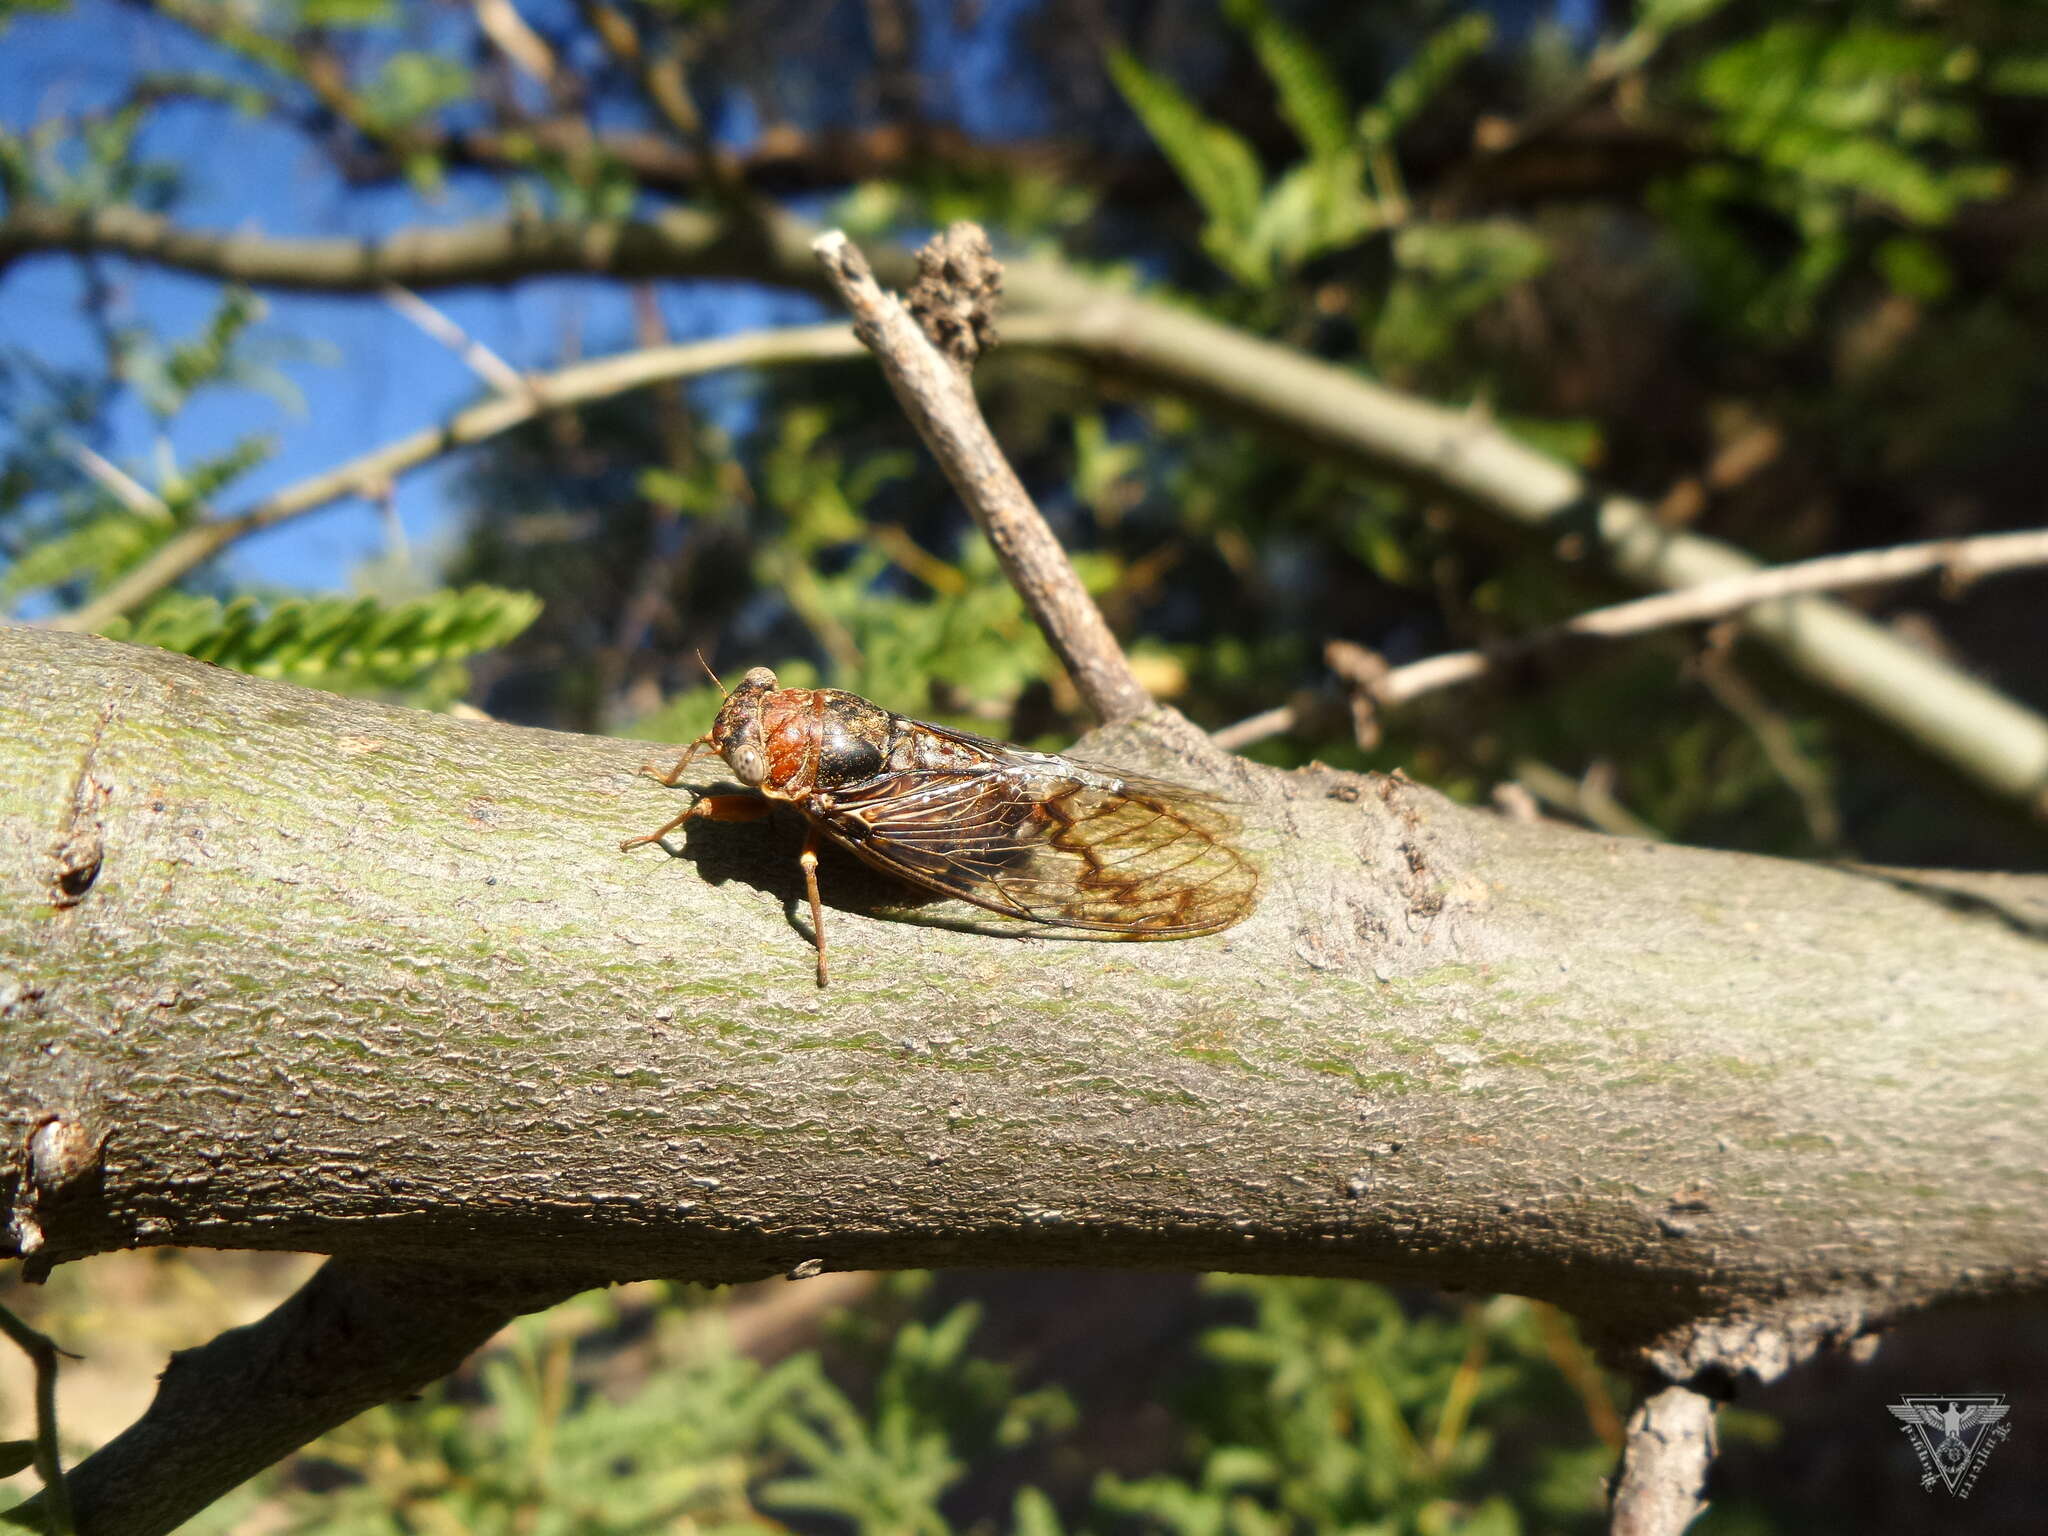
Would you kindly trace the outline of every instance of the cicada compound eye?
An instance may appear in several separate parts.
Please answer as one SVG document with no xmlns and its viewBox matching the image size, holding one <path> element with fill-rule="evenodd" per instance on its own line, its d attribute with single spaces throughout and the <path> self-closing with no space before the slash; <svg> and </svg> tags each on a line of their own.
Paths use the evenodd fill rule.
<svg viewBox="0 0 2048 1536">
<path fill-rule="evenodd" d="M 769 767 L 766 755 L 758 743 L 750 739 L 743 739 L 733 744 L 726 755 L 730 767 L 741 782 L 751 787 L 758 787 L 768 778 Z"/>
</svg>

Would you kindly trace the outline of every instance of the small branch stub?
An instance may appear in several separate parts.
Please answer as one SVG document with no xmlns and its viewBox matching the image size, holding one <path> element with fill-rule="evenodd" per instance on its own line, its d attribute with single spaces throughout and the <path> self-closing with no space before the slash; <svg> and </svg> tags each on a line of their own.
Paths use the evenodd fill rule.
<svg viewBox="0 0 2048 1536">
<path fill-rule="evenodd" d="M 1630 1418 L 1621 1468 L 1615 1485 L 1611 1516 L 1610 1536 L 1680 1536 L 1705 1508 L 1704 1484 L 1716 1447 L 1713 1400 L 1687 1387 L 1670 1385 L 1648 1395 Z"/>
</svg>

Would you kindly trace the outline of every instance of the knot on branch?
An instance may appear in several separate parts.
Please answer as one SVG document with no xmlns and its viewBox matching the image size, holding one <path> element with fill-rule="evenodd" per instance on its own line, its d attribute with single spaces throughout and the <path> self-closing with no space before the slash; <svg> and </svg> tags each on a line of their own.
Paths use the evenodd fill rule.
<svg viewBox="0 0 2048 1536">
<path fill-rule="evenodd" d="M 964 371 L 971 368 L 980 355 L 998 342 L 994 316 L 1002 291 L 1002 266 L 995 258 L 986 233 L 976 224 L 962 220 L 931 240 L 918 253 L 918 275 L 908 290 L 906 300 L 909 311 L 931 343 Z"/>
</svg>

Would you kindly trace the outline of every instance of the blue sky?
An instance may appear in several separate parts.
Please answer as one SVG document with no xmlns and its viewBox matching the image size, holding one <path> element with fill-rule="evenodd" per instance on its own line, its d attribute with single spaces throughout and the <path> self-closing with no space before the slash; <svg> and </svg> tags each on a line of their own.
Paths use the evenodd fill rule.
<svg viewBox="0 0 2048 1536">
<path fill-rule="evenodd" d="M 239 389 L 210 391 L 175 421 L 171 442 L 179 463 L 193 463 L 255 432 L 276 438 L 276 455 L 221 499 L 225 511 L 444 417 L 479 395 L 480 385 L 459 358 L 374 298 L 267 293 L 271 333 L 310 340 L 321 355 L 281 366 L 305 404 L 296 409 L 267 395 Z M 402 190 L 374 194 L 344 187 L 310 144 L 281 126 L 192 105 L 159 112 L 145 148 L 180 165 L 189 181 L 177 217 L 191 226 L 368 237 L 425 220 L 453 222 L 501 213 L 493 188 L 456 182 L 431 206 Z M 84 0 L 64 15 L 19 15 L 0 39 L 0 122 L 12 129 L 110 101 L 140 72 L 219 66 L 219 54 L 131 7 Z M 1035 0 L 987 0 L 971 9 L 946 0 L 922 0 L 926 73 L 937 83 L 940 112 L 978 133 L 1001 137 L 1037 130 L 1037 90 L 1011 39 Z M 573 346 L 589 356 L 631 343 L 630 297 L 624 287 L 568 278 L 525 282 L 515 289 L 440 291 L 427 297 L 465 329 L 520 369 L 557 366 Z M 336 506 L 244 543 L 231 555 L 235 575 L 256 581 L 316 590 L 346 587 L 351 569 L 386 547 L 377 512 L 357 502 Z M 53 257 L 20 261 L 0 279 L 0 347 L 19 348 L 58 366 L 87 364 L 99 349 L 80 307 L 82 278 L 75 261 Z M 682 340 L 816 318 L 820 312 L 808 298 L 728 283 L 664 285 L 659 295 L 670 332 Z M 175 339 L 205 326 L 218 297 L 210 282 L 111 261 L 122 312 Z M 413 547 L 429 546 L 448 514 L 452 459 L 418 471 L 399 483 L 394 507 Z M 160 444 L 149 414 L 131 398 L 111 424 L 110 457 L 144 477 Z M 1561 0 L 1550 14 L 1581 31 L 1591 20 L 1591 0 Z M 1496 12 L 1550 9 L 1540 0 L 1501 0 Z M 720 132 L 737 141 L 751 130 L 742 110 Z M 536 19 L 559 0 L 519 0 Z"/>
</svg>

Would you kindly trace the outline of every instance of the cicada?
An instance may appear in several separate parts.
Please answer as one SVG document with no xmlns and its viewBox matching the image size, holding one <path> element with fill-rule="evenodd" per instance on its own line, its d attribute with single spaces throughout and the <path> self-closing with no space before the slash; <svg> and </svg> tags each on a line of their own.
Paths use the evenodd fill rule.
<svg viewBox="0 0 2048 1536">
<path fill-rule="evenodd" d="M 641 771 L 674 788 L 698 753 L 710 748 L 755 795 L 702 795 L 659 831 L 621 843 L 622 851 L 660 841 L 693 819 L 753 820 L 783 801 L 803 812 L 808 830 L 800 858 L 816 941 L 818 985 L 827 983 L 827 957 L 817 871 L 822 837 L 837 843 L 873 867 L 915 885 L 1016 919 L 1133 940 L 1179 939 L 1219 932 L 1249 915 L 1257 896 L 1258 872 L 1241 845 L 1239 821 L 1225 802 L 1204 791 L 1059 755 L 1041 753 L 898 715 L 851 692 L 781 688 L 771 669 L 755 667 L 726 697 L 712 727 L 667 771 L 648 763 Z"/>
</svg>

